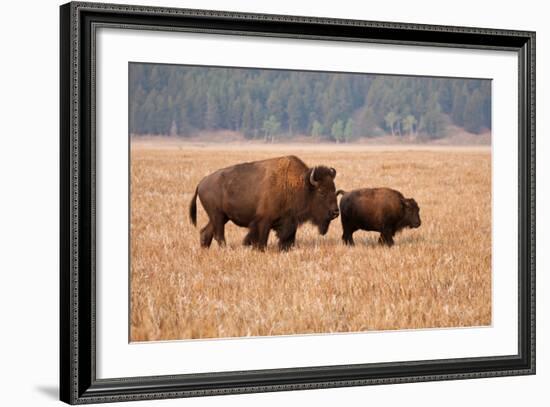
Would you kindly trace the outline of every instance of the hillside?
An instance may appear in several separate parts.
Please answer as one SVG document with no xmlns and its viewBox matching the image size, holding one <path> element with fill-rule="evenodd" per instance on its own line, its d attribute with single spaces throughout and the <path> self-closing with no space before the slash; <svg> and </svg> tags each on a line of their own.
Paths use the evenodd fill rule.
<svg viewBox="0 0 550 407">
<path fill-rule="evenodd" d="M 308 137 L 327 141 L 350 142 L 366 137 L 378 138 L 390 134 L 394 137 L 405 137 L 412 140 L 439 139 L 452 136 L 455 128 L 463 128 L 467 133 L 478 134 L 491 131 L 491 80 L 400 76 L 240 68 L 230 68 L 132 63 L 129 67 L 130 84 L 129 93 L 130 133 L 139 135 L 150 134 L 195 137 L 205 133 L 227 131 L 240 133 L 247 139 L 263 139 L 271 141 Z"/>
</svg>

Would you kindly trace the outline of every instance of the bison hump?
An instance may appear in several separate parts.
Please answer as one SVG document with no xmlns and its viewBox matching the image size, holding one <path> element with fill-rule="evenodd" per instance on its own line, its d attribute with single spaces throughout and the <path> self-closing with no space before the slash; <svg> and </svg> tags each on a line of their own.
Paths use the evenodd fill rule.
<svg viewBox="0 0 550 407">
<path fill-rule="evenodd" d="M 284 192 L 290 192 L 302 189 L 304 188 L 304 177 L 307 172 L 308 168 L 301 160 L 294 156 L 287 156 L 276 159 L 275 164 L 270 173 L 270 183 L 277 191 Z"/>
</svg>

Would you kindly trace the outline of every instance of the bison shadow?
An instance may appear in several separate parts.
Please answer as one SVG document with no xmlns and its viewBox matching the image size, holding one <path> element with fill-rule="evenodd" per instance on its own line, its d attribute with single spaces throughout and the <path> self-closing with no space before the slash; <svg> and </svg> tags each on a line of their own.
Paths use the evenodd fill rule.
<svg viewBox="0 0 550 407">
<path fill-rule="evenodd" d="M 358 236 L 357 237 L 355 246 L 346 246 L 340 237 L 327 237 L 315 239 L 297 240 L 296 248 L 302 248 L 304 249 L 325 246 L 337 246 L 341 245 L 353 250 L 353 247 L 365 247 L 363 246 L 376 247 L 381 246 L 378 241 L 379 232 L 364 232 L 361 234 L 356 232 Z M 409 246 L 421 244 L 425 244 L 426 240 L 422 235 L 414 234 L 408 234 L 401 237 L 398 233 L 395 238 L 395 242 L 394 247 L 405 246 Z"/>
<path fill-rule="evenodd" d="M 413 234 L 401 235 L 399 233 L 394 236 L 394 247 L 405 246 L 410 246 L 420 244 L 426 244 L 426 239 L 421 235 L 417 234 Z M 379 233 L 375 232 L 362 232 L 369 235 L 365 236 L 357 233 L 358 235 L 356 239 L 356 246 L 360 245 L 375 246 L 381 246 L 378 241 L 379 237 Z"/>
<path fill-rule="evenodd" d="M 357 231 L 356 246 L 349 246 L 345 245 L 340 236 L 323 237 L 304 239 L 298 238 L 294 247 L 289 249 L 288 252 L 298 249 L 313 249 L 319 247 L 332 247 L 343 246 L 351 250 L 355 247 L 384 247 L 379 244 L 378 240 L 379 232 L 374 232 Z M 406 235 L 396 234 L 394 247 L 426 244 L 427 242 L 423 235 L 417 234 L 404 234 Z M 258 250 L 248 246 L 243 246 L 239 240 L 234 242 L 228 242 L 226 246 L 222 247 L 215 246 L 210 250 L 233 250 L 244 249 L 252 251 Z M 274 236 L 270 236 L 265 252 L 279 252 L 277 241 Z"/>
</svg>

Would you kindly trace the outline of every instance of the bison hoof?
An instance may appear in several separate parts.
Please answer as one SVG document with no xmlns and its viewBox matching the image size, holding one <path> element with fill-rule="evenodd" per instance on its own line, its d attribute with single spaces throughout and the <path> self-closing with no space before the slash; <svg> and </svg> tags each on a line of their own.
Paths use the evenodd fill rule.
<svg viewBox="0 0 550 407">
<path fill-rule="evenodd" d="M 291 243 L 281 243 L 283 244 L 279 244 L 279 250 L 282 251 L 289 251 L 293 246 L 293 244 Z"/>
<path fill-rule="evenodd" d="M 342 239 L 344 244 L 347 245 L 354 246 L 355 243 L 354 242 L 352 238 L 350 237 L 343 237 Z"/>
</svg>

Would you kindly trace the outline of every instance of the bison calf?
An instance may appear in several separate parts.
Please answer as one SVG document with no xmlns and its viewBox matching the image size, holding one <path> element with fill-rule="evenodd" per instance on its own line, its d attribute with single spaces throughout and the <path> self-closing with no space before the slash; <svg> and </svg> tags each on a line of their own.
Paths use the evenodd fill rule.
<svg viewBox="0 0 550 407">
<path fill-rule="evenodd" d="M 200 239 L 202 247 L 209 247 L 213 237 L 221 245 L 225 244 L 224 229 L 225 223 L 231 220 L 234 224 L 250 229 L 244 240 L 244 244 L 253 246 L 262 250 L 266 247 L 270 231 L 274 229 L 279 239 L 279 248 L 284 251 L 294 245 L 297 228 L 301 224 L 308 221 L 316 225 L 322 235 L 326 234 L 330 223 L 339 213 L 334 182 L 336 169 L 323 166 L 310 168 L 295 155 L 239 164 L 216 171 L 202 179 L 198 185 L 191 202 L 189 212 L 192 223 L 196 226 L 196 200 L 198 196 L 209 218 L 208 224 L 201 230 Z"/>
<path fill-rule="evenodd" d="M 395 233 L 406 227 L 417 228 L 421 225 L 418 205 L 414 199 L 407 199 L 398 191 L 388 188 L 365 188 L 346 192 L 341 190 L 337 191 L 337 196 L 343 194 L 340 203 L 341 222 L 343 229 L 342 238 L 345 244 L 354 245 L 353 234 L 356 230 L 375 231 L 380 232 L 379 243 L 392 246 Z"/>
</svg>

